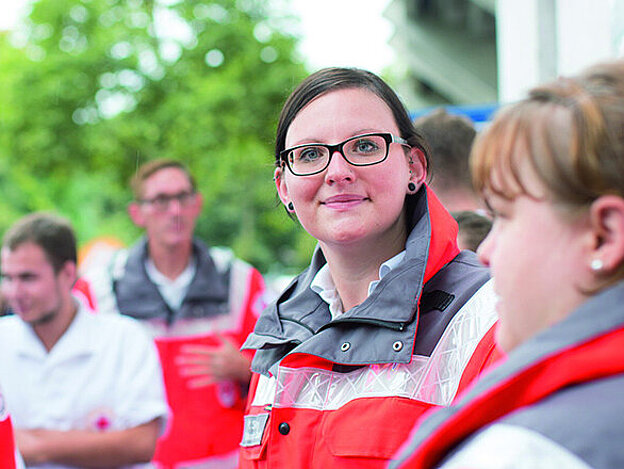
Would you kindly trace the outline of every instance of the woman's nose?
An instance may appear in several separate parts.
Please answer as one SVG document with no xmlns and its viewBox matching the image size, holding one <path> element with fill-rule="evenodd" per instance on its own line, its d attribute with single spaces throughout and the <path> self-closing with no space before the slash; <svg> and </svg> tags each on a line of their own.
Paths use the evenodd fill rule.
<svg viewBox="0 0 624 469">
<path fill-rule="evenodd" d="M 354 167 L 348 163 L 344 156 L 339 151 L 335 151 L 331 157 L 326 173 L 325 179 L 327 183 L 333 183 L 346 181 L 351 183 L 355 178 Z"/>
<path fill-rule="evenodd" d="M 477 252 L 478 257 L 481 263 L 489 267 L 490 263 L 491 254 L 493 247 L 493 239 L 492 230 L 488 234 L 478 247 Z"/>
</svg>

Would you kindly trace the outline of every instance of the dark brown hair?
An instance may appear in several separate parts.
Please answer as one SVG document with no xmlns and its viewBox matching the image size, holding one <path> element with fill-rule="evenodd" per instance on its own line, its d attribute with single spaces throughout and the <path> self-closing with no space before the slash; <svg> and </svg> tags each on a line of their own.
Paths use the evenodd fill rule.
<svg viewBox="0 0 624 469">
<path fill-rule="evenodd" d="M 64 218 L 50 213 L 36 212 L 23 217 L 8 229 L 3 238 L 3 247 L 13 251 L 20 246 L 26 243 L 32 243 L 41 247 L 55 272 L 58 273 L 68 261 L 76 263 L 77 259 L 76 239 L 70 223 Z"/>
<path fill-rule="evenodd" d="M 425 155 L 428 165 L 428 148 L 419 132 L 415 129 L 406 109 L 394 91 L 379 77 L 371 72 L 355 68 L 326 68 L 313 73 L 298 85 L 285 102 L 280 115 L 277 128 L 275 150 L 275 165 L 280 166 L 280 152 L 285 149 L 286 135 L 291 124 L 299 112 L 311 101 L 320 96 L 336 90 L 358 88 L 366 89 L 377 96 L 386 103 L 393 115 L 401 136 L 411 146 L 421 149 Z"/>
</svg>

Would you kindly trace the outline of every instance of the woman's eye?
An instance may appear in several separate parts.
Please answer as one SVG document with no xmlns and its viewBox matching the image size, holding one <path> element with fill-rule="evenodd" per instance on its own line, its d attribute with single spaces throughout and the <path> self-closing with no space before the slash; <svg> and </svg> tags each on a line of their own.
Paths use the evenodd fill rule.
<svg viewBox="0 0 624 469">
<path fill-rule="evenodd" d="M 369 140 L 361 139 L 363 140 L 358 140 L 354 145 L 354 150 L 359 153 L 368 153 L 376 151 L 378 147 L 375 143 Z"/>
<path fill-rule="evenodd" d="M 305 148 L 301 150 L 297 159 L 298 161 L 303 162 L 315 161 L 322 156 L 318 148 L 311 147 L 309 148 Z"/>
</svg>

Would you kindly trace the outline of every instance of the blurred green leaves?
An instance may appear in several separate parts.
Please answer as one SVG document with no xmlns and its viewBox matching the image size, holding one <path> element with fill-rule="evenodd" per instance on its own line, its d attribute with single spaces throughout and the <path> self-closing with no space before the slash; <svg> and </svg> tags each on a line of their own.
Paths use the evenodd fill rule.
<svg viewBox="0 0 624 469">
<path fill-rule="evenodd" d="M 313 242 L 277 205 L 272 180 L 274 131 L 281 105 L 293 86 L 305 76 L 306 70 L 294 57 L 295 38 L 284 33 L 268 12 L 271 2 L 255 0 L 183 0 L 38 0 L 24 26 L 12 37 L 0 36 L 0 231 L 4 231 L 17 217 L 34 210 L 56 210 L 73 221 L 81 243 L 105 234 L 130 244 L 139 234 L 124 211 L 131 196 L 126 184 L 138 165 L 154 157 L 178 158 L 189 164 L 205 200 L 205 209 L 198 223 L 198 234 L 210 244 L 232 246 L 237 254 L 267 272 L 299 269 L 307 262 Z"/>
</svg>

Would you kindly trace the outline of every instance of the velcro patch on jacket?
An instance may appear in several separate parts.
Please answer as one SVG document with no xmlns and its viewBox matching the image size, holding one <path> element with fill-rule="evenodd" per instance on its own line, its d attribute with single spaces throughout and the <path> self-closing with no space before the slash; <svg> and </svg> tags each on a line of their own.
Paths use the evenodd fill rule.
<svg viewBox="0 0 624 469">
<path fill-rule="evenodd" d="M 244 415 L 244 427 L 242 440 L 239 446 L 246 447 L 256 446 L 261 444 L 264 431 L 269 417 L 269 413 L 261 413 L 263 414 L 251 415 Z"/>
</svg>

